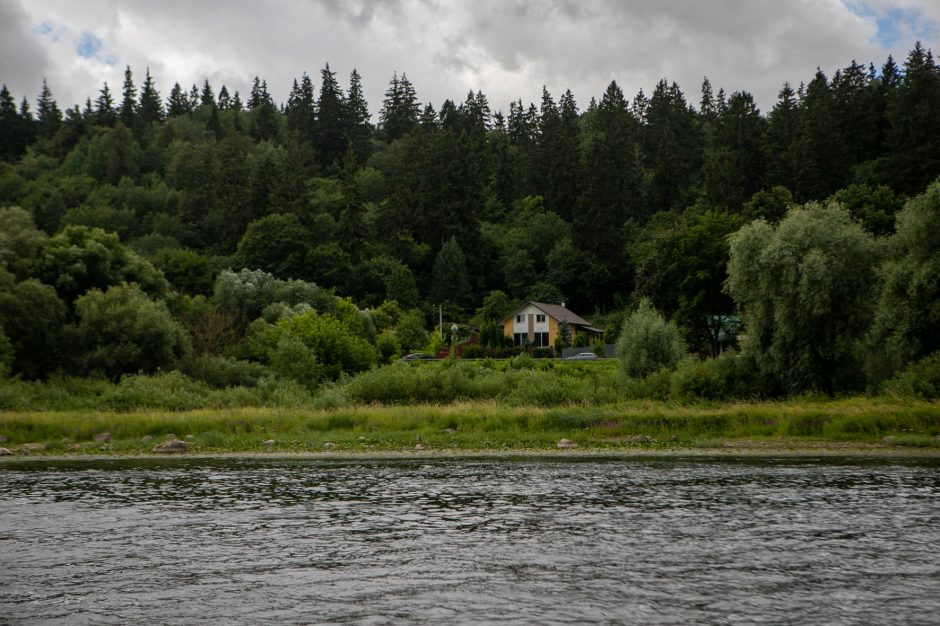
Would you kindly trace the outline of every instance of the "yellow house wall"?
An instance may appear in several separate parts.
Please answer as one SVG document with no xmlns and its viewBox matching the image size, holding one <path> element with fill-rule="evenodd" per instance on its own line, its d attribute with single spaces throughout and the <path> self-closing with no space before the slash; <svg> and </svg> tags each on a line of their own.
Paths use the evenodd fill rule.
<svg viewBox="0 0 940 626">
<path fill-rule="evenodd" d="M 505 336 L 511 339 L 513 338 L 513 326 L 514 318 L 511 316 L 504 321 L 504 336 Z"/>
<path fill-rule="evenodd" d="M 556 339 L 559 335 L 559 322 L 554 318 L 548 315 L 549 339 L 549 347 L 554 347 Z"/>
</svg>

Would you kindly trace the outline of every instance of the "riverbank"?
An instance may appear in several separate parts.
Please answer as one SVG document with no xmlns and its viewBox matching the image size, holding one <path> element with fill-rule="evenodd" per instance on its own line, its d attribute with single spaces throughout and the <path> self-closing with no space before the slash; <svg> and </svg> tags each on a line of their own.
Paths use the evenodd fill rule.
<svg viewBox="0 0 940 626">
<path fill-rule="evenodd" d="M 473 402 L 442 405 L 364 406 L 326 410 L 271 408 L 214 409 L 187 411 L 57 411 L 0 413 L 0 444 L 14 457 L 132 456 L 158 454 L 161 443 L 176 441 L 169 447 L 188 455 L 249 454 L 361 455 L 406 454 L 432 455 L 570 453 L 622 455 L 672 453 L 726 454 L 801 451 L 812 454 L 864 454 L 911 449 L 927 455 L 940 454 L 940 402 L 855 397 L 842 399 L 801 398 L 777 402 L 680 405 L 663 402 L 638 402 L 599 406 L 575 405 L 550 408 L 509 407 L 497 402 Z"/>
</svg>

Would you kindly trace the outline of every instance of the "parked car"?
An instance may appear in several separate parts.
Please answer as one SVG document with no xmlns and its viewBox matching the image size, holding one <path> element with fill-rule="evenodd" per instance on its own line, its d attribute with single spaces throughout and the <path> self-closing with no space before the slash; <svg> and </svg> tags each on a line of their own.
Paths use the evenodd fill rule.
<svg viewBox="0 0 940 626">
<path fill-rule="evenodd" d="M 592 352 L 584 352 L 564 358 L 564 360 L 596 360 L 600 358 Z"/>
<path fill-rule="evenodd" d="M 412 353 L 405 356 L 402 360 L 405 361 L 431 360 L 435 359 L 433 356 L 425 353 Z"/>
</svg>

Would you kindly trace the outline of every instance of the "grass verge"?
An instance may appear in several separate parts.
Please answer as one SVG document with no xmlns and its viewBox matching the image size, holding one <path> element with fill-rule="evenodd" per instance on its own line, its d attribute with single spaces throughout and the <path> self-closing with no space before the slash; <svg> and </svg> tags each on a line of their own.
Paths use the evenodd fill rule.
<svg viewBox="0 0 940 626">
<path fill-rule="evenodd" d="M 805 398 L 776 402 L 682 405 L 651 400 L 598 406 L 575 405 L 546 408 L 482 401 L 437 405 L 385 406 L 367 405 L 318 410 L 298 408 L 226 408 L 183 411 L 147 410 L 124 412 L 92 410 L 0 412 L 0 444 L 17 456 L 150 454 L 155 444 L 174 437 L 188 442 L 189 453 L 320 452 L 324 451 L 362 453 L 415 449 L 463 451 L 522 451 L 555 449 L 560 439 L 569 439 L 583 450 L 613 450 L 691 448 L 743 448 L 764 449 L 783 446 L 838 447 L 846 446 L 911 447 L 927 453 L 940 452 L 940 402 L 857 397 L 832 400 Z"/>
</svg>

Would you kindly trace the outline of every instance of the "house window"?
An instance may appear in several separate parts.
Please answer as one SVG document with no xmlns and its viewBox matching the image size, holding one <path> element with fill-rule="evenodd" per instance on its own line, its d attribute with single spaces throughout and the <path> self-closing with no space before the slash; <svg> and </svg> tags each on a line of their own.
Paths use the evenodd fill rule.
<svg viewBox="0 0 940 626">
<path fill-rule="evenodd" d="M 538 347 L 549 347 L 549 333 L 545 332 L 538 332 L 533 334 L 533 346 Z"/>
<path fill-rule="evenodd" d="M 515 346 L 526 346 L 528 336 L 527 333 L 514 333 L 513 338 L 513 342 Z"/>
<path fill-rule="evenodd" d="M 518 324 L 524 323 L 525 316 L 523 314 L 520 314 L 516 315 L 516 323 L 520 323 Z"/>
<path fill-rule="evenodd" d="M 536 317 L 536 322 L 539 323 L 544 323 L 546 319 L 546 318 L 545 314 L 537 314 Z"/>
</svg>

